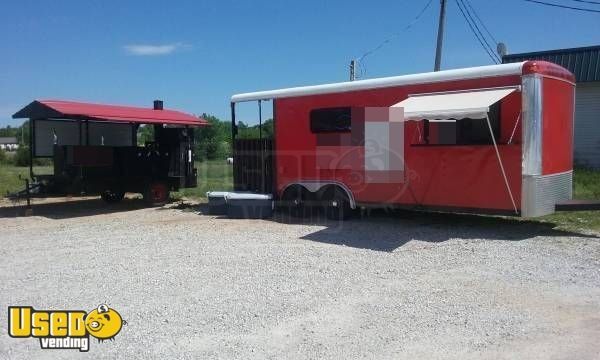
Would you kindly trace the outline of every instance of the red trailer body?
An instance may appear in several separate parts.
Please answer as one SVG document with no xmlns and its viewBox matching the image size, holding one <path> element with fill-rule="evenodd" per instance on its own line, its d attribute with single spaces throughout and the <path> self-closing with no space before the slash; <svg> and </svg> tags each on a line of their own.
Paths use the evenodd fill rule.
<svg viewBox="0 0 600 360">
<path fill-rule="evenodd" d="M 484 212 L 504 212 L 530 216 L 539 216 L 553 212 L 557 202 L 572 198 L 574 78 L 571 73 L 555 64 L 544 62 L 524 62 L 378 79 L 241 94 L 231 97 L 233 102 L 273 99 L 274 125 L 274 191 L 280 198 L 293 188 L 319 197 L 327 187 L 336 187 L 347 196 L 351 207 L 366 206 L 389 206 Z"/>
</svg>

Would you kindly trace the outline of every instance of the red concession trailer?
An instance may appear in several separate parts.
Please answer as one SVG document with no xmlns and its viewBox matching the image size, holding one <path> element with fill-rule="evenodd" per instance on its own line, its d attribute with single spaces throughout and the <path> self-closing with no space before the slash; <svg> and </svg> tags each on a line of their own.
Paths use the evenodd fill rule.
<svg viewBox="0 0 600 360">
<path fill-rule="evenodd" d="M 549 62 L 529 61 L 518 63 L 486 66 L 427 73 L 241 94 L 232 96 L 233 133 L 235 138 L 235 104 L 240 102 L 273 100 L 274 137 L 266 159 L 272 163 L 260 162 L 260 172 L 246 150 L 257 147 L 244 139 L 236 140 L 234 153 L 241 161 L 234 159 L 236 189 L 271 192 L 287 206 L 298 209 L 310 202 L 324 206 L 331 217 L 344 219 L 351 209 L 370 206 L 512 214 L 529 217 L 553 213 L 556 204 L 572 198 L 574 87 L 574 76 L 564 68 Z M 265 159 L 265 144 L 263 139 L 259 156 Z M 252 174 L 260 174 L 258 181 Z"/>
</svg>

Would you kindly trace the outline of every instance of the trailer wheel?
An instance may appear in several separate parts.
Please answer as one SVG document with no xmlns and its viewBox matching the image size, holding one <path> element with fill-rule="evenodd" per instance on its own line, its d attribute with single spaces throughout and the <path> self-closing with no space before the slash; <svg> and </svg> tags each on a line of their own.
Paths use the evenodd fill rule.
<svg viewBox="0 0 600 360">
<path fill-rule="evenodd" d="M 161 182 L 155 182 L 148 185 L 143 195 L 144 200 L 148 205 L 152 207 L 161 206 L 165 205 L 168 201 L 169 197 L 169 190 L 166 184 Z"/>
<path fill-rule="evenodd" d="M 109 204 L 113 203 L 117 203 L 124 199 L 124 192 L 117 191 L 111 190 L 105 190 L 101 195 L 102 200 Z"/>
<path fill-rule="evenodd" d="M 283 211 L 290 215 L 294 217 L 304 217 L 306 212 L 305 204 L 306 200 L 306 191 L 303 187 L 299 186 L 290 186 L 283 192 L 280 203 Z"/>
<path fill-rule="evenodd" d="M 326 205 L 325 210 L 327 218 L 331 220 L 335 220 L 339 221 L 348 219 L 352 214 L 352 209 L 350 205 L 350 201 L 347 195 L 343 190 L 336 186 L 330 189 L 326 194 L 324 198 Z"/>
</svg>

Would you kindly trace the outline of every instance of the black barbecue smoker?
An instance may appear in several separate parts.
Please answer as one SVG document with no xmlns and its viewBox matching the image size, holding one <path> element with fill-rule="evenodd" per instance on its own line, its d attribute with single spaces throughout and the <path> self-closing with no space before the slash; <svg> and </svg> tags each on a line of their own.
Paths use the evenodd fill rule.
<svg viewBox="0 0 600 360">
<path fill-rule="evenodd" d="M 194 167 L 194 128 L 208 125 L 204 119 L 177 111 L 164 109 L 162 101 L 156 100 L 152 108 L 145 108 L 51 100 L 36 100 L 14 114 L 12 118 L 29 118 L 30 179 L 26 180 L 25 189 L 8 197 L 17 198 L 45 197 L 58 196 L 88 196 L 99 195 L 109 204 L 122 200 L 126 192 L 141 193 L 149 206 L 157 206 L 167 202 L 170 191 L 197 186 L 197 171 Z M 33 163 L 36 158 L 52 158 L 53 174 L 34 174 Z M 153 126 L 154 139 L 138 146 L 137 132 L 142 125 Z"/>
</svg>

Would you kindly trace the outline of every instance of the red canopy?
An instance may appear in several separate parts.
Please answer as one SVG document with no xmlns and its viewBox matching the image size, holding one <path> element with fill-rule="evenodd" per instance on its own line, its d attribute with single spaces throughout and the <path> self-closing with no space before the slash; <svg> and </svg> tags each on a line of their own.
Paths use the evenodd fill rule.
<svg viewBox="0 0 600 360">
<path fill-rule="evenodd" d="M 132 123 L 204 126 L 208 125 L 207 120 L 188 114 L 173 110 L 155 110 L 151 108 L 145 108 L 126 106 L 110 105 L 78 102 L 57 100 L 36 100 L 31 103 L 13 115 L 12 118 L 29 118 L 38 119 L 43 118 L 78 119 L 76 120 L 87 119 L 97 121 L 122 122 Z"/>
</svg>

